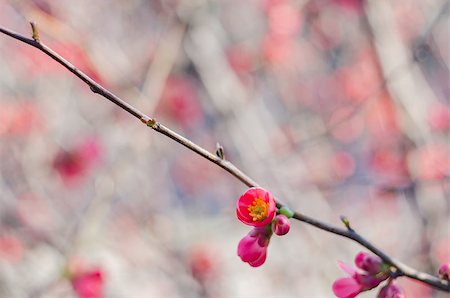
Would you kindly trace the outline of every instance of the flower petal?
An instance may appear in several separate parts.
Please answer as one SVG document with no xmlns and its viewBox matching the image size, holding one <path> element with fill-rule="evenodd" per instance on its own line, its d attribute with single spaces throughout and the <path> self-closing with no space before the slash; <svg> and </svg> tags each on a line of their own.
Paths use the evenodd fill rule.
<svg viewBox="0 0 450 298">
<path fill-rule="evenodd" d="M 349 274 L 350 276 L 354 276 L 357 272 L 354 268 L 347 264 L 341 261 L 338 261 L 338 264 L 341 269 L 345 272 Z"/>
<path fill-rule="evenodd" d="M 267 255 L 267 248 L 263 249 L 263 253 L 254 261 L 248 262 L 252 267 L 257 267 L 261 266 L 265 262 Z"/>
<path fill-rule="evenodd" d="M 340 278 L 333 283 L 332 288 L 333 291 L 335 295 L 339 298 L 352 298 L 357 296 L 361 291 L 361 287 L 355 279 L 351 278 Z"/>
<path fill-rule="evenodd" d="M 259 258 L 262 252 L 262 248 L 258 245 L 257 240 L 257 238 L 246 235 L 248 236 L 245 237 L 239 242 L 238 247 L 238 255 L 241 259 L 242 261 L 247 262 L 253 261 Z"/>
</svg>

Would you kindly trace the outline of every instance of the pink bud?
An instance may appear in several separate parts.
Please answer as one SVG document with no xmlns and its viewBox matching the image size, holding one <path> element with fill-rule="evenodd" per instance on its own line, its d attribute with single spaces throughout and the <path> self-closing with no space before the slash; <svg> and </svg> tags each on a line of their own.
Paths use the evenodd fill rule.
<svg viewBox="0 0 450 298">
<path fill-rule="evenodd" d="M 246 262 L 253 267 L 257 267 L 262 265 L 265 262 L 267 254 L 267 248 L 269 244 L 271 233 L 266 227 L 261 228 L 255 228 L 251 231 L 239 242 L 238 247 L 238 255 L 244 263 Z"/>
<path fill-rule="evenodd" d="M 449 280 L 450 278 L 450 263 L 445 263 L 441 265 L 439 269 L 439 276 L 443 279 Z"/>
<path fill-rule="evenodd" d="M 363 252 L 359 252 L 355 258 L 355 265 L 359 268 L 368 272 L 369 274 L 374 275 L 382 271 L 382 268 L 383 262 L 378 256 L 371 254 L 370 254 Z"/>
<path fill-rule="evenodd" d="M 278 235 L 280 236 L 284 235 L 288 233 L 290 229 L 290 222 L 288 218 L 285 215 L 281 214 L 280 214 L 275 217 L 275 220 L 273 224 L 273 232 Z"/>
<path fill-rule="evenodd" d="M 390 282 L 390 283 L 381 289 L 377 296 L 377 298 L 405 298 L 405 296 L 402 290 L 398 285 L 393 282 Z"/>
</svg>

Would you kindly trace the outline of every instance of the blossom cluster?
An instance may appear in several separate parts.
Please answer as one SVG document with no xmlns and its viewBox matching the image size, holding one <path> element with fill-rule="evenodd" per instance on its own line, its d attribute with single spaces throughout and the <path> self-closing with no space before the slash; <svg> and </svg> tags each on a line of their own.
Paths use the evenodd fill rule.
<svg viewBox="0 0 450 298">
<path fill-rule="evenodd" d="M 274 233 L 280 236 L 287 234 L 290 229 L 290 223 L 288 218 L 292 216 L 292 212 L 285 207 L 277 211 L 275 200 L 271 194 L 263 188 L 254 187 L 247 190 L 238 200 L 236 211 L 238 219 L 245 224 L 255 227 L 238 243 L 238 255 L 242 261 L 246 262 L 253 267 L 261 266 L 265 262 L 267 255 L 267 250 L 271 237 Z"/>
<path fill-rule="evenodd" d="M 356 269 L 342 262 L 338 262 L 341 269 L 350 275 L 350 277 L 342 278 L 335 281 L 332 286 L 332 289 L 335 295 L 340 298 L 352 298 L 363 292 L 376 288 L 381 283 L 390 277 L 390 266 L 384 262 L 377 256 L 362 252 L 359 252 L 355 258 Z M 382 288 L 378 294 L 377 298 L 401 298 L 405 297 L 401 289 L 397 286 L 393 280 L 390 280 L 387 285 Z"/>
</svg>

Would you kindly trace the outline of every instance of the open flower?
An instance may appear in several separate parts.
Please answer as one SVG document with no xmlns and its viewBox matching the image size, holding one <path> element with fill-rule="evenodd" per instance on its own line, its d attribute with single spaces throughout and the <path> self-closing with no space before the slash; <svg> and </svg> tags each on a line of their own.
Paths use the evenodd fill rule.
<svg viewBox="0 0 450 298">
<path fill-rule="evenodd" d="M 265 262 L 267 254 L 267 250 L 270 240 L 272 233 L 270 226 L 266 226 L 268 227 L 255 228 L 248 233 L 238 244 L 238 255 L 244 263 L 246 262 L 253 267 L 257 267 L 262 265 Z"/>
<path fill-rule="evenodd" d="M 267 191 L 258 187 L 254 187 L 247 190 L 239 199 L 237 203 L 236 213 L 239 220 L 248 225 L 258 227 L 262 227 L 268 225 L 272 221 L 275 216 L 276 212 L 276 204 L 274 199 L 272 195 Z"/>
</svg>

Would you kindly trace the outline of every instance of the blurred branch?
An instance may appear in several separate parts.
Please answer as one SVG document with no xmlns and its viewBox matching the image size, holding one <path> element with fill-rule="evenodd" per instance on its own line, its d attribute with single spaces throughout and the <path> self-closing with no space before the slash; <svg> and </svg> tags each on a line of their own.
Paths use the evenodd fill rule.
<svg viewBox="0 0 450 298">
<path fill-rule="evenodd" d="M 366 29 L 378 59 L 380 69 L 385 77 L 394 69 L 400 65 L 402 65 L 413 59 L 412 54 L 404 43 L 397 29 L 392 9 L 387 1 L 366 1 L 363 18 L 366 24 Z M 426 100 L 431 101 L 437 101 L 430 87 L 419 70 L 417 64 L 414 64 L 410 72 L 406 73 L 398 80 L 387 84 L 387 88 L 394 101 L 404 110 L 403 129 L 416 144 L 422 144 L 431 138 L 431 133 L 427 124 L 426 115 L 428 104 Z"/>
<path fill-rule="evenodd" d="M 249 187 L 258 186 L 258 184 L 231 163 L 210 152 L 168 128 L 129 104 L 96 82 L 58 54 L 41 42 L 26 37 L 4 28 L 0 27 L 0 32 L 13 38 L 36 48 L 40 50 L 59 63 L 88 85 L 93 92 L 99 94 L 117 105 L 130 114 L 139 119 L 145 124 L 154 130 L 170 138 L 224 169 L 243 183 Z M 322 230 L 350 239 L 360 244 L 377 255 L 390 265 L 396 269 L 396 275 L 409 277 L 427 284 L 437 289 L 450 292 L 450 286 L 449 282 L 423 272 L 418 271 L 390 257 L 352 229 L 344 229 L 330 225 L 297 212 L 295 212 L 293 218 L 311 225 Z M 284 205 L 278 202 L 276 207 L 280 208 Z M 33 31 L 33 36 L 39 33 Z"/>
</svg>

